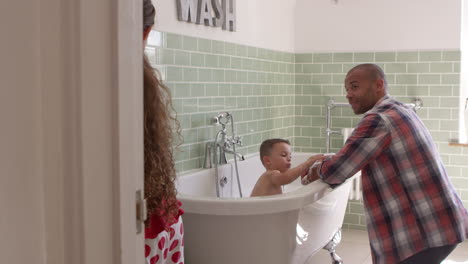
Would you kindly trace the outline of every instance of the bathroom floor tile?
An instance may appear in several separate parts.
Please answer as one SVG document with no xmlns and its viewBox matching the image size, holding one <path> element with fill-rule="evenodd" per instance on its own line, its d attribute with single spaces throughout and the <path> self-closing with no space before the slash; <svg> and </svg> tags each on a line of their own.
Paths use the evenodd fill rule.
<svg viewBox="0 0 468 264">
<path fill-rule="evenodd" d="M 335 252 L 342 258 L 344 263 L 349 264 L 372 264 L 372 259 L 370 252 L 368 237 L 366 231 L 356 230 L 342 230 L 342 239 Z M 468 242 L 465 242 L 457 246 L 457 247 L 447 258 L 442 264 L 468 264 Z M 296 264 L 318 264 L 331 263 L 331 259 L 329 253 L 325 250 L 321 250 L 315 255 L 311 257 L 304 263 L 293 263 Z"/>
<path fill-rule="evenodd" d="M 440 264 L 468 264 L 468 256 L 450 256 L 445 260 Z"/>
<path fill-rule="evenodd" d="M 372 264 L 372 257 L 369 255 L 366 259 L 362 264 Z"/>
<path fill-rule="evenodd" d="M 350 242 L 362 244 L 369 244 L 368 235 L 366 231 L 358 230 L 342 230 L 342 237 L 341 241 L 344 242 Z"/>
<path fill-rule="evenodd" d="M 349 264 L 361 264 L 369 258 L 370 254 L 370 250 L 367 237 L 367 232 L 363 231 L 355 230 L 342 230 L 342 238 L 341 242 L 336 249 L 336 253 L 342 258 L 344 263 Z M 312 264 L 331 263 L 331 258 L 329 254 L 326 250 L 322 250 L 315 255 L 309 258 L 306 262 L 306 264 Z M 299 264 L 298 262 L 293 264 Z"/>
<path fill-rule="evenodd" d="M 308 259 L 307 260 L 304 264 L 311 264 L 327 263 L 331 263 L 331 259 L 329 255 L 326 250 L 321 250 L 316 254 Z M 304 263 L 293 263 L 296 264 L 302 264 Z"/>
<path fill-rule="evenodd" d="M 452 254 L 457 255 L 468 255 L 468 241 L 464 242 L 458 245 L 452 253 Z"/>
<path fill-rule="evenodd" d="M 459 244 L 455 250 L 441 263 L 443 264 L 468 264 L 468 242 L 464 242 L 464 243 Z"/>
<path fill-rule="evenodd" d="M 336 252 L 342 259 L 344 263 L 349 264 L 361 264 L 368 259 L 370 255 L 370 251 L 369 247 L 357 244 L 353 244 L 350 242 L 343 242 L 337 247 Z M 306 264 L 312 264 L 331 263 L 331 258 L 329 254 L 326 250 L 321 250 L 321 251 L 307 260 Z"/>
</svg>

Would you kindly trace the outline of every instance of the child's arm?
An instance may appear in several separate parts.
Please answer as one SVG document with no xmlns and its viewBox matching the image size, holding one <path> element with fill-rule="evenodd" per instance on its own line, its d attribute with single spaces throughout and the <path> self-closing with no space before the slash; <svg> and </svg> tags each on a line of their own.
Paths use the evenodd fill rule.
<svg viewBox="0 0 468 264">
<path fill-rule="evenodd" d="M 271 181 L 276 185 L 283 185 L 291 183 L 301 175 L 301 173 L 309 169 L 309 168 L 315 161 L 320 160 L 324 160 L 325 156 L 321 154 L 319 154 L 311 157 L 306 161 L 295 167 L 286 171 L 287 172 L 281 173 L 277 171 L 271 175 Z"/>
<path fill-rule="evenodd" d="M 321 163 L 317 165 L 319 166 L 312 165 L 315 167 L 312 167 L 302 175 L 301 176 L 301 183 L 304 185 L 306 185 L 310 183 L 319 179 L 321 179 L 320 178 L 317 171 L 320 166 Z"/>
</svg>

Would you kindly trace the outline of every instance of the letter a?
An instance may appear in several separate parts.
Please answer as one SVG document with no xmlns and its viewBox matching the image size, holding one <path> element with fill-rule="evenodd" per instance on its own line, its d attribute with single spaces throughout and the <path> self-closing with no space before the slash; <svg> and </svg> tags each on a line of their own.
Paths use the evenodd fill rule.
<svg viewBox="0 0 468 264">
<path fill-rule="evenodd" d="M 212 26 L 212 10 L 211 1 L 207 0 L 199 0 L 198 3 L 198 11 L 197 24 L 201 24 L 203 23 L 207 26 Z"/>
</svg>

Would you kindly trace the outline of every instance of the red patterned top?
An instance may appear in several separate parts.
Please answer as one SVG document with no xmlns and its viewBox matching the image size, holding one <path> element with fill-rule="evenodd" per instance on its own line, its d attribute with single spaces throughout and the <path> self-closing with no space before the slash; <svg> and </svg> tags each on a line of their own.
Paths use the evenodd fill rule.
<svg viewBox="0 0 468 264">
<path fill-rule="evenodd" d="M 168 223 L 166 222 L 156 214 L 150 215 L 150 223 L 149 227 L 145 229 L 145 255 L 147 264 L 184 264 L 184 258 L 183 250 L 184 246 L 184 229 L 181 215 L 185 212 L 180 208 L 181 204 L 179 201 L 179 208 L 178 215 L 175 216 L 173 221 Z"/>
</svg>

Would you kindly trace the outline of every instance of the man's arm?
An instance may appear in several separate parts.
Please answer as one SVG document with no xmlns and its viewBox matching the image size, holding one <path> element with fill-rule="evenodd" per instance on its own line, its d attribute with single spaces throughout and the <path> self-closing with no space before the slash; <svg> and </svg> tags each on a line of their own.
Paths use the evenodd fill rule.
<svg viewBox="0 0 468 264">
<path fill-rule="evenodd" d="M 360 170 L 382 153 L 389 145 L 391 141 L 391 137 L 390 132 L 381 116 L 375 112 L 364 116 L 342 149 L 335 155 L 329 158 L 325 159 L 312 176 L 312 178 L 320 178 L 327 183 L 332 185 L 341 184 Z"/>
</svg>

